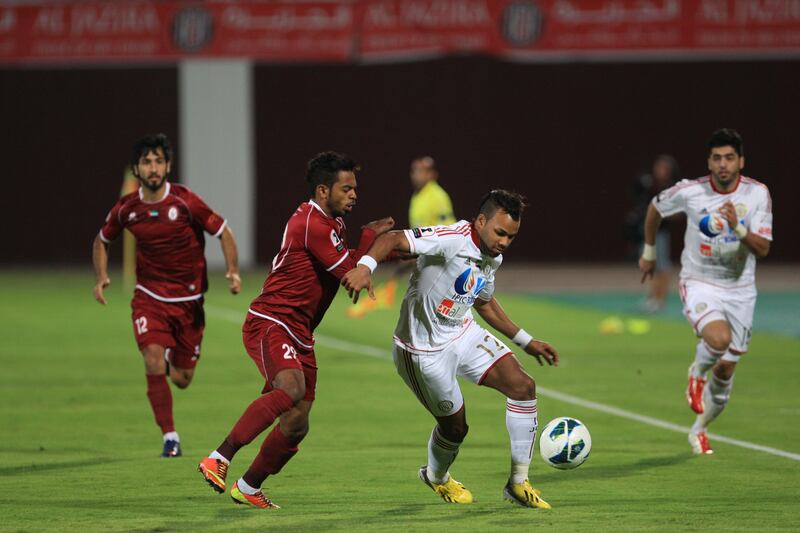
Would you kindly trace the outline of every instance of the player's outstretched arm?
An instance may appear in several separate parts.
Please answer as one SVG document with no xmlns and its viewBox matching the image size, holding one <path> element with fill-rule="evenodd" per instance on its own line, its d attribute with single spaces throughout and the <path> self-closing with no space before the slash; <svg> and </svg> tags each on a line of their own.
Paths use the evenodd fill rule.
<svg viewBox="0 0 800 533">
<path fill-rule="evenodd" d="M 370 298 L 375 298 L 372 288 L 372 272 L 378 263 L 393 251 L 403 252 L 407 253 L 411 251 L 408 240 L 402 230 L 397 230 L 384 233 L 377 237 L 365 256 L 360 259 L 356 267 L 347 272 L 342 278 L 341 283 L 348 291 L 350 297 L 356 304 L 361 290 L 367 288 Z"/>
<path fill-rule="evenodd" d="M 105 305 L 107 302 L 104 296 L 104 289 L 111 283 L 107 273 L 108 261 L 108 244 L 102 241 L 98 233 L 93 244 L 93 263 L 96 276 L 96 283 L 93 289 L 94 298 L 101 304 Z"/>
<path fill-rule="evenodd" d="M 644 248 L 641 256 L 639 260 L 639 269 L 642 274 L 641 283 L 644 283 L 648 277 L 652 278 L 655 269 L 656 261 L 655 241 L 657 232 L 662 220 L 661 215 L 651 202 L 648 208 L 644 224 Z"/>
<path fill-rule="evenodd" d="M 550 365 L 558 366 L 558 351 L 547 342 L 534 339 L 510 319 L 496 299 L 492 296 L 491 300 L 476 299 L 474 307 L 480 316 L 492 327 L 509 338 L 516 344 L 522 348 L 530 355 L 534 356 L 539 364 L 543 366 L 542 357 Z"/>
<path fill-rule="evenodd" d="M 238 294 L 241 289 L 241 280 L 238 265 L 238 254 L 234 234 L 227 224 L 220 236 L 220 242 L 222 251 L 226 265 L 226 269 L 225 278 L 229 280 L 229 289 L 232 294 Z"/>
</svg>

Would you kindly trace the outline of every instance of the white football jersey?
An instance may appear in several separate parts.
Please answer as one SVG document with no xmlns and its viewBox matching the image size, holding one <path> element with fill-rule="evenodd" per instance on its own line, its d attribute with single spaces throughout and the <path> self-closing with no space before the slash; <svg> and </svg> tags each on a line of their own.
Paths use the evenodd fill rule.
<svg viewBox="0 0 800 533">
<path fill-rule="evenodd" d="M 718 211 L 725 202 L 731 201 L 735 207 L 740 222 L 751 232 L 768 240 L 772 241 L 772 210 L 771 199 L 767 186 L 753 179 L 742 176 L 736 188 L 732 192 L 722 193 L 715 190 L 710 175 L 692 180 L 685 179 L 654 197 L 652 203 L 663 218 L 679 212 L 687 214 L 687 225 L 681 259 L 682 267 L 680 279 L 696 279 L 729 287 L 754 284 L 756 258 L 746 245 L 741 243 L 733 231 Z"/>
<path fill-rule="evenodd" d="M 471 309 L 476 298 L 491 300 L 494 290 L 495 273 L 502 261 L 502 256 L 493 257 L 480 253 L 478 237 L 469 221 L 462 220 L 449 226 L 421 227 L 404 231 L 412 253 L 419 255 L 408 289 L 401 306 L 400 316 L 395 332 L 394 340 L 397 345 L 413 353 L 424 354 L 440 352 L 465 332 L 473 318 Z"/>
</svg>

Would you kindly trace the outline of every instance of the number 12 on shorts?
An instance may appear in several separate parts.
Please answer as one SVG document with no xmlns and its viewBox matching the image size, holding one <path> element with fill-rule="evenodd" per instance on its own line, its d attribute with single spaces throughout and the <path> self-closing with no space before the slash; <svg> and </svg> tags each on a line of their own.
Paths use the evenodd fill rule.
<svg viewBox="0 0 800 533">
<path fill-rule="evenodd" d="M 134 320 L 138 336 L 148 332 L 147 323 L 147 318 L 144 316 L 140 316 Z"/>
<path fill-rule="evenodd" d="M 481 349 L 487 352 L 490 357 L 494 357 L 502 352 L 503 353 L 507 352 L 507 347 L 506 347 L 494 337 L 490 335 L 486 335 L 483 340 L 483 343 L 479 343 L 476 347 Z"/>
</svg>

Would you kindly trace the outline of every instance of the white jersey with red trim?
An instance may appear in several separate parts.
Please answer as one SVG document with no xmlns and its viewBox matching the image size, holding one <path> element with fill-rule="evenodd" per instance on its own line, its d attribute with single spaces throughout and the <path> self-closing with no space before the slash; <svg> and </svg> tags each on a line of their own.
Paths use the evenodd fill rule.
<svg viewBox="0 0 800 533">
<path fill-rule="evenodd" d="M 440 352 L 465 332 L 473 318 L 471 309 L 476 298 L 491 300 L 494 290 L 495 273 L 502 262 L 502 255 L 494 257 L 481 253 L 477 234 L 470 222 L 462 220 L 452 225 L 415 228 L 404 231 L 412 253 L 419 255 L 406 295 L 402 303 L 399 321 L 395 331 L 394 340 L 397 345 L 412 353 L 427 354 Z"/>
<path fill-rule="evenodd" d="M 717 191 L 710 176 L 692 180 L 685 179 L 654 197 L 652 203 L 663 218 L 683 211 L 687 216 L 687 224 L 681 261 L 681 279 L 695 279 L 728 287 L 749 285 L 755 282 L 756 258 L 749 248 L 741 242 L 718 211 L 728 200 L 734 205 L 740 222 L 751 232 L 772 242 L 772 207 L 770 194 L 766 185 L 742 175 L 735 189 L 727 193 Z"/>
</svg>

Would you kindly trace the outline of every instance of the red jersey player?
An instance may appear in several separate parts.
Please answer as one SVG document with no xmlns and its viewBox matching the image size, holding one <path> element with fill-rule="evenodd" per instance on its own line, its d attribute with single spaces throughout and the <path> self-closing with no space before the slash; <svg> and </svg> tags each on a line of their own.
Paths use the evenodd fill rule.
<svg viewBox="0 0 800 533">
<path fill-rule="evenodd" d="M 225 276 L 230 282 L 229 289 L 234 295 L 240 291 L 241 283 L 238 271 L 235 239 L 226 222 L 197 195 L 184 186 L 167 182 L 173 152 L 165 134 L 145 136 L 134 143 L 131 166 L 141 185 L 138 191 L 124 196 L 114 205 L 93 244 L 93 260 L 97 281 L 93 291 L 95 299 L 102 304 L 107 303 L 103 292 L 110 282 L 107 269 L 109 244 L 127 227 L 137 239 L 136 269 L 137 285 L 131 305 L 135 338 L 144 359 L 147 382 L 147 395 L 164 440 L 162 457 L 181 456 L 180 440 L 173 422 L 172 397 L 166 374 L 176 386 L 182 389 L 190 385 L 199 356 L 204 328 L 203 295 L 208 286 L 204 248 L 204 231 L 220 238 L 227 269 Z"/>
<path fill-rule="evenodd" d="M 356 202 L 356 173 L 359 169 L 356 162 L 342 154 L 323 152 L 309 162 L 306 177 L 312 199 L 301 204 L 290 218 L 284 230 L 281 248 L 275 258 L 260 295 L 252 302 L 243 327 L 243 342 L 266 382 L 262 395 L 250 404 L 221 445 L 200 463 L 198 469 L 216 492 L 224 492 L 228 465 L 239 449 L 252 441 L 279 418 L 279 422 L 267 436 L 253 462 L 243 477 L 234 483 L 230 493 L 234 502 L 266 509 L 278 507 L 259 488 L 268 475 L 276 474 L 298 452 L 298 445 L 308 432 L 308 415 L 315 397 L 317 367 L 315 358 L 313 333 L 336 294 L 341 277 L 352 268 L 378 235 L 389 230 L 395 223 L 390 217 L 371 222 L 362 231 L 358 249 L 349 249 L 342 217 L 351 211 Z"/>
</svg>

